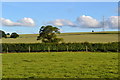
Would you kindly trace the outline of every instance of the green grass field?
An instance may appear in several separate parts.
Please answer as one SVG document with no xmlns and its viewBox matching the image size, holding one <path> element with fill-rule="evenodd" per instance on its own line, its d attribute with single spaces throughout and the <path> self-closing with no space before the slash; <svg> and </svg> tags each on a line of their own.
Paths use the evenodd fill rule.
<svg viewBox="0 0 120 80">
<path fill-rule="evenodd" d="M 3 78 L 117 78 L 118 76 L 118 53 L 110 53 L 92 52 L 53 52 L 49 53 L 45 52 L 47 53 L 14 53 L 2 54 L 3 72 Z"/>
<path fill-rule="evenodd" d="M 100 43 L 113 42 L 117 42 L 118 40 L 118 32 L 116 31 L 110 31 L 112 32 L 109 31 L 107 32 L 97 32 L 91 33 L 93 32 L 87 32 L 73 33 L 62 33 L 59 35 L 57 36 L 63 38 L 64 40 L 64 42 L 85 42 L 85 41 L 93 43 Z M 38 35 L 39 34 L 23 34 L 21 35 L 20 36 L 20 37 L 16 39 L 9 38 L 5 39 L 3 37 L 2 42 L 3 43 L 39 43 L 42 41 L 38 41 L 36 40 Z"/>
</svg>

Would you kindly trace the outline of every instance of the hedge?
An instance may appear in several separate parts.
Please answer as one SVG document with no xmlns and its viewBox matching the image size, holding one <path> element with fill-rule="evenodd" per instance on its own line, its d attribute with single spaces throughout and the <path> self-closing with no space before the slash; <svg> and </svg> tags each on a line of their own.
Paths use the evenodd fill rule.
<svg viewBox="0 0 120 80">
<path fill-rule="evenodd" d="M 48 51 L 52 52 L 56 52 L 67 51 L 84 51 L 99 52 L 117 52 L 119 51 L 118 46 L 120 45 L 118 45 L 120 42 L 104 43 L 91 43 L 86 42 L 82 43 L 64 43 L 56 44 L 48 43 L 50 44 L 46 43 L 26 43 L 28 44 L 24 43 L 13 43 L 15 44 L 11 43 L 13 44 L 9 43 L 2 43 L 2 52 L 6 52 L 4 53 L 9 52 L 50 52 Z"/>
</svg>

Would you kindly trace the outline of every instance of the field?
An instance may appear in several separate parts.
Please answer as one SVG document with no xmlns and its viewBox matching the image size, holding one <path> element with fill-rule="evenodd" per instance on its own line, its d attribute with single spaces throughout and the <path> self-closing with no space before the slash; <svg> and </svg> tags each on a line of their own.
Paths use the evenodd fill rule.
<svg viewBox="0 0 120 80">
<path fill-rule="evenodd" d="M 3 72 L 3 78 L 117 78 L 118 76 L 118 53 L 111 53 L 93 52 L 53 52 L 49 53 L 48 52 L 44 53 L 14 53 L 2 54 Z"/>
<path fill-rule="evenodd" d="M 3 78 L 116 78 L 119 76 L 118 73 L 118 53 L 116 52 L 93 52 L 41 52 L 37 53 L 10 53 L 6 54 L 6 53 L 1 54 L 2 56 L 2 74 Z M 114 42 L 118 42 L 118 33 L 117 31 L 113 31 L 111 32 L 89 32 L 71 33 L 61 33 L 61 34 L 57 36 L 60 37 L 64 39 L 64 42 L 87 42 L 85 41 L 92 43 L 101 43 Z M 15 39 L 9 38 L 4 38 L 2 39 L 2 43 L 39 43 L 41 42 L 36 40 L 38 34 L 20 34 L 20 37 Z M 1 42 L 1 38 L 0 40 Z"/>
<path fill-rule="evenodd" d="M 100 43 L 113 42 L 117 42 L 118 40 L 118 32 L 116 31 L 110 31 L 112 32 L 109 31 L 107 32 L 97 32 L 91 33 L 93 32 L 87 32 L 73 33 L 62 33 L 59 35 L 57 36 L 63 38 L 64 40 L 64 42 L 85 42 L 85 41 L 93 43 Z M 3 37 L 2 42 L 3 43 L 39 43 L 42 41 L 38 41 L 36 40 L 38 35 L 39 34 L 21 34 L 19 38 L 15 39 L 10 38 L 4 39 Z"/>
</svg>

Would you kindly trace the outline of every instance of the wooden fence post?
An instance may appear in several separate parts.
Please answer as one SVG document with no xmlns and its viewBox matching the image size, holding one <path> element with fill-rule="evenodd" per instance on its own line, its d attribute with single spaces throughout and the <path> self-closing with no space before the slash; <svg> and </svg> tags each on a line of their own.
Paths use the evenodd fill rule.
<svg viewBox="0 0 120 80">
<path fill-rule="evenodd" d="M 119 49 L 117 47 L 117 52 L 119 52 Z"/>
<path fill-rule="evenodd" d="M 7 54 L 8 52 L 8 46 L 7 48 Z"/>
<path fill-rule="evenodd" d="M 88 52 L 88 47 L 86 45 L 86 52 Z"/>
<path fill-rule="evenodd" d="M 67 53 L 69 50 L 67 45 L 67 47 Z"/>
<path fill-rule="evenodd" d="M 48 52 L 50 52 L 50 47 L 48 45 Z"/>
<path fill-rule="evenodd" d="M 57 47 L 57 51 L 58 53 L 58 49 Z"/>
<path fill-rule="evenodd" d="M 30 45 L 29 48 L 29 54 L 31 50 L 31 49 Z"/>
</svg>

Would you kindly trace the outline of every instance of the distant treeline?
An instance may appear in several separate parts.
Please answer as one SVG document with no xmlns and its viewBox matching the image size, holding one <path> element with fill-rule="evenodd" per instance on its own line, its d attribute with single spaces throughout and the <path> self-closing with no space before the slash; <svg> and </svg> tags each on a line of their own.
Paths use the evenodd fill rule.
<svg viewBox="0 0 120 80">
<path fill-rule="evenodd" d="M 12 42 L 12 44 L 8 43 L 2 43 L 2 49 L 3 53 L 6 52 L 4 53 L 8 52 L 6 53 L 11 52 L 54 52 L 69 51 L 84 51 L 99 52 L 118 52 L 119 50 L 119 44 L 120 42 L 104 43 L 91 43 L 86 42 L 82 43 L 62 43 L 58 44 L 48 43 L 28 43 L 30 44 L 26 43 L 28 44 L 22 43 L 20 43 L 16 44 L 18 43 L 13 44 Z"/>
</svg>

